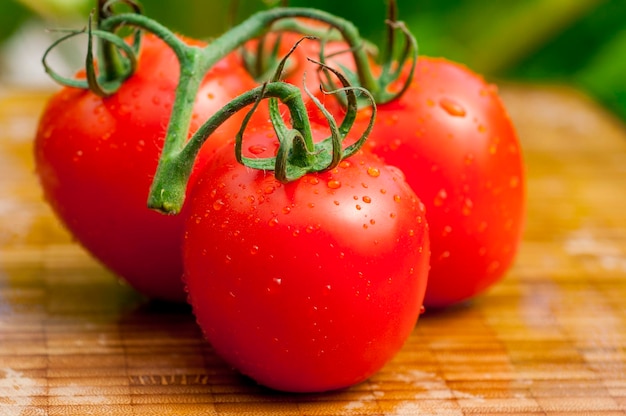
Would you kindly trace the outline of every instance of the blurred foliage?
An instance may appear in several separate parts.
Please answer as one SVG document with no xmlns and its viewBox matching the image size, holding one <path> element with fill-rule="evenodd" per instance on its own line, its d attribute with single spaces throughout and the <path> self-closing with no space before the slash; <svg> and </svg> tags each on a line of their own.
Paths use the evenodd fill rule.
<svg viewBox="0 0 626 416">
<path fill-rule="evenodd" d="M 529 80 L 535 82 L 567 83 L 582 89 L 599 100 L 626 120 L 626 0 L 513 0 L 505 2 L 482 0 L 397 0 L 401 20 L 405 21 L 418 40 L 421 55 L 442 56 L 462 63 L 491 79 Z M 230 26 L 241 21 L 252 13 L 282 2 L 278 0 L 235 0 L 225 1 L 187 0 L 172 1 L 156 0 L 141 0 L 146 14 L 186 35 L 203 38 L 218 36 Z M 386 0 L 363 0 L 356 2 L 329 0 L 288 0 L 291 6 L 316 7 L 352 20 L 366 38 L 380 45 L 385 31 Z M 96 4 L 96 0 L 0 0 L 0 39 L 9 35 L 31 12 L 47 19 L 73 13 L 85 16 L 90 8 Z"/>
</svg>

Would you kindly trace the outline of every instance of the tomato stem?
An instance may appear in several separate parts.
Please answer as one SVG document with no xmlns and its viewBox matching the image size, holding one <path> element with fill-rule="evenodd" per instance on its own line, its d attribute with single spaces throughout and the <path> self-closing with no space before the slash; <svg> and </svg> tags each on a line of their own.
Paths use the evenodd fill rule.
<svg viewBox="0 0 626 416">
<path fill-rule="evenodd" d="M 89 30 L 89 36 L 96 35 L 102 40 L 104 65 L 110 73 L 101 85 L 92 65 L 90 72 L 89 88 L 102 95 L 109 95 L 123 80 L 118 74 L 128 76 L 128 65 L 118 66 L 119 48 L 134 63 L 133 47 L 138 48 L 140 30 L 149 31 L 160 38 L 173 50 L 179 62 L 180 74 L 161 156 L 150 192 L 148 206 L 166 213 L 179 213 L 184 200 L 186 186 L 197 154 L 202 144 L 217 127 L 232 115 L 247 106 L 266 98 L 270 99 L 270 114 L 280 145 L 277 157 L 265 160 L 247 159 L 238 153 L 238 158 L 247 166 L 274 171 L 281 182 L 293 180 L 307 173 L 332 168 L 343 158 L 356 152 L 371 130 L 373 120 L 357 142 L 346 149 L 342 149 L 342 142 L 355 120 L 357 108 L 356 89 L 350 86 L 346 78 L 335 71 L 343 87 L 329 93 L 346 93 L 349 111 L 339 127 L 317 99 L 313 100 L 327 118 L 331 129 L 331 137 L 314 144 L 307 111 L 299 88 L 277 81 L 286 59 L 282 60 L 271 82 L 241 95 L 218 111 L 188 140 L 195 99 L 205 74 L 221 59 L 250 40 L 267 32 L 274 22 L 285 19 L 300 17 L 324 22 L 336 29 L 350 46 L 357 61 L 357 71 L 361 82 L 369 91 L 359 88 L 374 105 L 372 94 L 377 91 L 378 85 L 372 74 L 361 38 L 356 27 L 350 22 L 323 11 L 306 8 L 277 8 L 259 12 L 215 39 L 205 47 L 188 45 L 165 26 L 141 14 L 135 8 L 133 13 L 112 13 L 110 1 L 100 1 L 99 30 Z M 122 26 L 136 28 L 134 47 L 126 44 L 116 33 Z M 278 99 L 289 108 L 291 127 L 286 125 L 278 109 Z M 245 128 L 245 122 L 237 137 L 240 144 Z M 133 0 L 119 0 L 123 4 L 134 6 Z M 54 79 L 61 80 L 59 76 L 50 71 Z M 90 48 L 88 58 L 92 61 Z M 75 86 L 83 83 L 71 82 Z"/>
<path fill-rule="evenodd" d="M 109 83 L 125 79 L 128 73 L 125 63 L 121 58 L 116 44 L 103 37 L 99 37 L 100 71 L 100 77 L 104 83 Z M 98 6 L 96 12 L 97 29 L 101 29 L 100 25 L 102 21 L 113 14 L 112 7 L 117 3 L 122 3 L 128 5 L 132 9 L 134 13 L 141 13 L 141 6 L 132 0 L 98 0 Z M 136 32 L 136 48 L 138 49 L 140 33 Z M 99 95 L 104 95 L 104 93 L 96 89 L 95 93 Z M 91 41 L 89 45 L 91 48 Z"/>
</svg>

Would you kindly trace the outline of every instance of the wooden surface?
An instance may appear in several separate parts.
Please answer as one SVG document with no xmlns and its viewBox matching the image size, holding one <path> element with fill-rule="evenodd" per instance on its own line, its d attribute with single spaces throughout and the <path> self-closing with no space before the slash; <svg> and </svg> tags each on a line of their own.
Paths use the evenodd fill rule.
<svg viewBox="0 0 626 416">
<path fill-rule="evenodd" d="M 47 95 L 0 90 L 0 415 L 281 415 L 463 415 L 467 414 L 626 415 L 626 129 L 584 97 L 564 88 L 510 86 L 501 90 L 519 129 L 527 161 L 529 198 L 528 223 L 524 242 L 514 268 L 500 284 L 470 304 L 422 317 L 408 343 L 396 359 L 369 381 L 345 391 L 314 395 L 286 395 L 260 389 L 227 368 L 202 338 L 188 309 L 149 303 L 104 270 L 67 236 L 43 202 L 32 171 L 31 144 L 37 118 Z"/>
</svg>

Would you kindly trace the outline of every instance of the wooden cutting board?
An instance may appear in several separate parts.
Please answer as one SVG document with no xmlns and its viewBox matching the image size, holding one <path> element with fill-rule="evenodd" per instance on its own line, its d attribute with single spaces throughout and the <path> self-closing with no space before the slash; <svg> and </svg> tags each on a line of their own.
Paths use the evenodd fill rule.
<svg viewBox="0 0 626 416">
<path fill-rule="evenodd" d="M 423 316 L 402 352 L 371 380 L 342 392 L 308 395 L 288 395 L 261 389 L 228 368 L 203 339 L 188 308 L 149 303 L 107 272 L 70 239 L 43 202 L 33 172 L 31 148 L 35 125 L 48 93 L 0 90 L 0 416 L 15 415 L 346 415 L 464 415 L 469 414 L 626 415 L 626 128 L 581 94 L 563 87 L 505 86 L 501 91 L 519 130 L 526 157 L 528 177 L 528 222 L 523 245 L 513 269 L 499 285 L 469 304 Z"/>
</svg>

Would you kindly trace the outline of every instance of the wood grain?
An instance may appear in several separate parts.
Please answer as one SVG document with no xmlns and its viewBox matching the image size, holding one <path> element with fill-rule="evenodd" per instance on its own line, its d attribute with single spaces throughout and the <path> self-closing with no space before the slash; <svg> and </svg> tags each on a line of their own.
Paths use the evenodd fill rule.
<svg viewBox="0 0 626 416">
<path fill-rule="evenodd" d="M 92 260 L 66 233 L 43 202 L 33 171 L 31 148 L 36 123 L 48 93 L 0 90 L 0 416 L 11 415 L 382 415 L 626 415 L 626 128 L 587 98 L 565 87 L 508 86 L 501 89 L 520 134 L 528 172 L 528 216 L 525 239 L 514 267 L 502 282 L 473 302 L 444 311 L 425 313 L 402 352 L 371 380 L 344 391 L 312 395 L 290 395 L 264 390 L 230 370 L 203 339 L 188 308 L 148 302 Z"/>
</svg>

